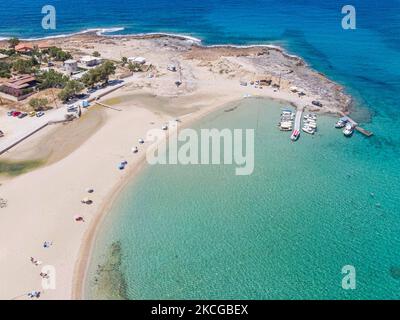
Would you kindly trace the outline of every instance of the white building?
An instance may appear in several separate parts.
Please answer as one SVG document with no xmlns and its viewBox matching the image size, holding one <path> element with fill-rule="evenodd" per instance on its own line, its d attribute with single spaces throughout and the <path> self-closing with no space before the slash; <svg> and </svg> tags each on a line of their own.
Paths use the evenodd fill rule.
<svg viewBox="0 0 400 320">
<path fill-rule="evenodd" d="M 64 61 L 64 69 L 67 73 L 71 75 L 77 72 L 78 70 L 78 65 L 76 60 L 71 59 L 69 60 Z"/>
<path fill-rule="evenodd" d="M 97 57 L 89 56 L 83 56 L 82 58 L 81 56 L 80 62 L 84 65 L 88 67 L 96 66 L 102 62 L 102 59 Z"/>
<path fill-rule="evenodd" d="M 144 64 L 146 63 L 146 59 L 143 57 L 130 57 L 128 58 L 128 62 L 129 62 L 137 64 Z"/>
</svg>

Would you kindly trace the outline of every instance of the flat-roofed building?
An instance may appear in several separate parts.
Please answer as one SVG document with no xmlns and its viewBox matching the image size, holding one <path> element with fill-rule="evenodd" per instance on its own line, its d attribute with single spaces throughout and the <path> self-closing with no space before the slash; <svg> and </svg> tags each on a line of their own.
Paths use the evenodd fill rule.
<svg viewBox="0 0 400 320">
<path fill-rule="evenodd" d="M 96 66 L 102 62 L 102 59 L 97 57 L 91 56 L 83 56 L 82 58 L 81 56 L 80 62 L 84 65 L 88 67 Z"/>
<path fill-rule="evenodd" d="M 64 69 L 70 76 L 78 71 L 78 65 L 76 60 L 70 59 L 65 61 L 64 62 Z"/>
</svg>

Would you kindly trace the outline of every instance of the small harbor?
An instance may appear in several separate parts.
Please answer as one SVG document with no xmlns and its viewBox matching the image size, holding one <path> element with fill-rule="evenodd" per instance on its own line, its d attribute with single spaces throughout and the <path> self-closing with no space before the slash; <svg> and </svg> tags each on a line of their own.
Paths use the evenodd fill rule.
<svg viewBox="0 0 400 320">
<path fill-rule="evenodd" d="M 298 108 L 296 112 L 289 108 L 282 109 L 280 121 L 278 124 L 278 128 L 282 131 L 290 131 L 292 132 L 290 137 L 291 141 L 296 141 L 299 139 L 301 131 L 308 134 L 313 135 L 317 132 L 317 113 L 308 113 L 303 116 L 306 107 L 304 108 Z M 359 126 L 357 122 L 344 113 L 341 113 L 341 116 L 335 124 L 334 127 L 342 130 L 343 135 L 346 137 L 351 137 L 354 133 L 356 131 L 367 137 L 371 137 L 374 133 Z"/>
<path fill-rule="evenodd" d="M 364 136 L 369 137 L 373 136 L 373 132 L 365 129 L 359 126 L 359 124 L 351 118 L 343 113 L 341 113 L 342 117 L 336 122 L 335 127 L 336 128 L 340 129 L 344 128 L 343 131 L 344 136 L 349 137 L 353 135 L 354 131 L 357 131 L 364 135 Z"/>
</svg>

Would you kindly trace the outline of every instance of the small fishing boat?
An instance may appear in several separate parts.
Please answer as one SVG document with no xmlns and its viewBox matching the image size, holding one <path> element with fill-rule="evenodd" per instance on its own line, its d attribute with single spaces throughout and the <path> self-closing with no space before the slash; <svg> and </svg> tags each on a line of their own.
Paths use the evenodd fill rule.
<svg viewBox="0 0 400 320">
<path fill-rule="evenodd" d="M 294 130 L 292 134 L 290 139 L 293 141 L 299 140 L 298 139 L 300 135 L 300 131 L 298 130 Z"/>
<path fill-rule="evenodd" d="M 315 129 L 317 128 L 317 126 L 316 122 L 305 122 L 305 124 L 304 125 L 312 128 Z"/>
<path fill-rule="evenodd" d="M 314 114 L 310 114 L 312 113 L 305 115 L 303 118 L 306 120 L 316 120 L 317 118 L 318 117 Z"/>
<path fill-rule="evenodd" d="M 346 124 L 346 122 L 340 120 L 336 122 L 335 127 L 336 128 L 344 128 Z"/>
<path fill-rule="evenodd" d="M 354 132 L 354 127 L 351 123 L 347 123 L 349 124 L 346 124 L 344 131 L 343 129 L 343 134 L 347 137 L 353 136 L 352 135 Z"/>
<path fill-rule="evenodd" d="M 283 131 L 291 131 L 293 127 L 293 122 L 289 121 L 285 121 L 287 122 L 281 122 L 280 125 L 280 130 Z"/>
<path fill-rule="evenodd" d="M 337 122 L 336 121 L 335 128 L 344 128 L 348 122 L 348 121 L 347 117 L 342 117 L 344 118 L 340 118 Z"/>
<path fill-rule="evenodd" d="M 307 133 L 309 134 L 313 134 L 315 133 L 315 129 L 314 129 L 309 126 L 306 125 L 302 127 L 302 130 Z"/>
</svg>

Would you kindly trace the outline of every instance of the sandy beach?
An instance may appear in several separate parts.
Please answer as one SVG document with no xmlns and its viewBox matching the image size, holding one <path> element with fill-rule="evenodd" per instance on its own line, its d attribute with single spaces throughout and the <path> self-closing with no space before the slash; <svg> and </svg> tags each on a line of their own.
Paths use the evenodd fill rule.
<svg viewBox="0 0 400 320">
<path fill-rule="evenodd" d="M 285 54 L 278 48 L 254 47 L 245 48 L 223 47 L 208 48 L 196 45 L 194 40 L 155 35 L 140 37 L 104 37 L 91 34 L 85 34 L 51 41 L 78 56 L 97 51 L 105 58 L 118 61 L 124 56 L 144 56 L 151 67 L 149 71 L 129 76 L 126 86 L 105 97 L 100 101 L 116 108 L 91 107 L 79 120 L 47 128 L 0 156 L 0 160 L 14 161 L 35 160 L 42 161 L 42 165 L 33 170 L 15 177 L 0 174 L 0 197 L 7 200 L 7 207 L 0 209 L 0 299 L 26 299 L 26 293 L 35 290 L 42 291 L 41 299 L 82 299 L 84 277 L 97 229 L 119 191 L 134 178 L 145 164 L 145 151 L 149 144 L 140 145 L 137 140 L 145 137 L 148 130 L 160 127 L 167 122 L 177 118 L 182 119 L 182 126 L 189 126 L 194 121 L 220 107 L 249 96 L 265 97 L 282 100 L 301 108 L 316 109 L 311 107 L 313 100 L 321 101 L 325 106 L 318 111 L 334 113 L 348 109 L 351 99 L 342 92 L 340 87 L 320 74 L 308 68 L 301 59 Z M 42 290 L 41 268 L 48 265 L 54 266 L 56 273 L 56 289 Z M 255 87 L 249 83 L 263 75 L 275 83 L 280 82 L 280 91 L 273 86 Z M 305 93 L 304 97 L 290 91 L 291 86 L 301 87 Z M 172 63 L 180 67 L 178 72 L 167 72 L 167 66 Z M 124 160 L 129 161 L 126 170 L 118 170 L 118 164 Z M 84 222 L 74 222 L 74 215 L 83 215 Z M 86 196 L 94 202 L 89 205 L 80 203 Z M 30 257 L 43 262 L 39 267 L 31 263 Z M 45 241 L 52 242 L 51 248 L 42 248 Z M 140 151 L 135 154 L 130 150 L 137 145 Z M 85 191 L 93 187 L 94 192 L 89 194 Z M 240 85 L 245 80 L 249 85 Z M 176 86 L 178 80 L 183 84 Z M 267 62 L 278 62 L 273 65 Z"/>
</svg>

